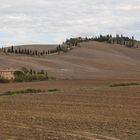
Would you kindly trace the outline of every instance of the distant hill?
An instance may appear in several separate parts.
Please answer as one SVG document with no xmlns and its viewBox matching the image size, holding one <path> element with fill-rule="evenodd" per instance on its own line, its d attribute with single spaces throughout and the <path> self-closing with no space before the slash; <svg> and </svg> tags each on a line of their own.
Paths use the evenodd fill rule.
<svg viewBox="0 0 140 140">
<path fill-rule="evenodd" d="M 0 54 L 0 69 L 7 68 L 16 68 L 25 67 L 40 70 L 42 69 L 47 70 L 49 75 L 57 78 L 68 79 L 86 79 L 107 78 L 139 78 L 140 76 L 140 49 L 138 48 L 128 48 L 121 45 L 114 44 L 100 43 L 95 41 L 92 41 L 88 42 L 80 43 L 81 47 L 77 47 L 71 51 L 67 53 L 63 53 L 60 55 L 57 54 L 53 55 L 49 55 L 45 57 L 34 57 L 28 56 L 4 55 Z M 18 47 L 28 47 L 32 49 L 43 50 L 41 49 L 56 47 L 55 45 L 24 45 L 22 46 L 15 46 Z"/>
</svg>

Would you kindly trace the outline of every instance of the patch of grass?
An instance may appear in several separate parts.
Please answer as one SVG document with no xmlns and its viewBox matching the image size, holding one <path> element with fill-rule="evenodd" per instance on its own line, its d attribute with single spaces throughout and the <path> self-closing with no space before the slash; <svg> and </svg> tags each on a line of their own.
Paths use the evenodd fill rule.
<svg viewBox="0 0 140 140">
<path fill-rule="evenodd" d="M 2 94 L 0 94 L 0 96 L 6 95 L 10 95 L 23 94 L 32 93 L 36 93 L 47 92 L 45 90 L 37 89 L 25 89 L 25 90 L 11 91 L 7 91 Z"/>
<path fill-rule="evenodd" d="M 115 87 L 128 86 L 132 86 L 139 85 L 139 83 L 119 83 L 115 84 L 111 84 L 110 87 Z"/>
<path fill-rule="evenodd" d="M 51 92 L 56 92 L 61 90 L 57 89 L 53 88 L 55 89 L 49 89 L 46 91 Z"/>
</svg>

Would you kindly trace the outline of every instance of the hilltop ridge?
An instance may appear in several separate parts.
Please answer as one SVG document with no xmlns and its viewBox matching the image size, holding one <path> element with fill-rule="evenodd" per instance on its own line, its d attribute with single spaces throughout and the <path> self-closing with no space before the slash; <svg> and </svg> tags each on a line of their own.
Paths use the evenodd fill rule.
<svg viewBox="0 0 140 140">
<path fill-rule="evenodd" d="M 68 53 L 64 53 L 60 55 L 56 54 L 57 55 L 49 55 L 45 57 L 18 56 L 14 55 L 15 56 L 7 55 L 0 55 L 0 61 L 1 59 L 0 68 L 5 68 L 9 67 L 16 68 L 24 67 L 31 68 L 39 70 L 44 69 L 42 70 L 47 70 L 49 75 L 57 78 L 58 79 L 83 79 L 106 78 L 118 78 L 122 78 L 135 77 L 140 76 L 140 49 L 138 48 L 128 48 L 121 45 L 113 44 L 102 43 L 94 41 L 90 41 L 81 43 L 80 44 L 81 47 L 76 47 Z M 16 46 L 19 47 L 29 47 L 33 49 L 36 48 L 36 49 L 47 48 L 46 45 L 38 45 L 40 46 L 34 45 L 27 45 L 22 46 Z"/>
</svg>

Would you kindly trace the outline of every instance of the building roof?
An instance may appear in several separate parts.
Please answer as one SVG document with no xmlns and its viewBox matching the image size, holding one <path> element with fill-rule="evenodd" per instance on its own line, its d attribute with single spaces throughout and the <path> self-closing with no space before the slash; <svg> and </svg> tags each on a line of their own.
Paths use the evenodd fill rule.
<svg viewBox="0 0 140 140">
<path fill-rule="evenodd" d="M 13 72 L 17 71 L 17 69 L 9 68 L 1 70 L 0 71 L 1 72 Z"/>
</svg>

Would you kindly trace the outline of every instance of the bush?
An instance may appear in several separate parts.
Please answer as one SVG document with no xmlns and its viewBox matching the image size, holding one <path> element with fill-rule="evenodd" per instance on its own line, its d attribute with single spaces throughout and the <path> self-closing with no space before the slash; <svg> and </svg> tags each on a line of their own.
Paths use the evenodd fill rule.
<svg viewBox="0 0 140 140">
<path fill-rule="evenodd" d="M 16 77 L 14 80 L 14 82 L 23 82 L 23 79 L 19 77 Z"/>
<path fill-rule="evenodd" d="M 49 89 L 46 91 L 51 92 L 56 92 L 61 90 L 58 89 Z"/>
<path fill-rule="evenodd" d="M 17 82 L 23 82 L 25 75 L 22 71 L 15 71 L 14 74 L 15 78 L 14 81 Z"/>
<path fill-rule="evenodd" d="M 24 71 L 15 71 L 14 75 L 15 77 L 14 81 L 17 82 L 25 82 L 29 81 L 27 82 L 39 80 L 40 81 L 48 80 L 49 78 L 47 72 L 45 72 L 42 70 L 39 72 L 33 72 L 35 73 L 31 72 L 31 69 L 30 72 L 25 68 L 24 69 L 22 68 Z"/>
<path fill-rule="evenodd" d="M 6 79 L 5 79 L 2 77 L 0 77 L 0 83 L 9 83 L 11 81 Z"/>
<path fill-rule="evenodd" d="M 43 74 L 37 74 L 37 80 L 42 81 L 46 80 L 46 76 Z"/>
<path fill-rule="evenodd" d="M 126 86 L 130 86 L 139 85 L 139 83 L 120 83 L 116 84 L 111 84 L 110 87 L 115 87 Z"/>
<path fill-rule="evenodd" d="M 45 92 L 45 90 L 37 89 L 27 89 L 23 90 L 13 91 L 8 91 L 3 94 L 1 94 L 1 96 L 6 95 L 12 95 L 21 94 L 34 93 L 38 93 Z"/>
</svg>

